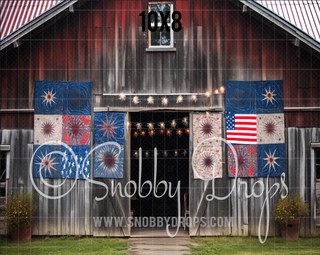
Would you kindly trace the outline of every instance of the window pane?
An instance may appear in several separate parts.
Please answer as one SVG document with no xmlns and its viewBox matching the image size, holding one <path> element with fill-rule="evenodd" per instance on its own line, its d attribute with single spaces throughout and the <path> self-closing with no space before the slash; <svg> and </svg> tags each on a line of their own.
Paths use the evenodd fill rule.
<svg viewBox="0 0 320 255">
<path fill-rule="evenodd" d="M 315 154 L 316 164 L 319 164 L 320 166 L 320 148 L 316 148 L 318 149 L 315 149 Z"/>
<path fill-rule="evenodd" d="M 153 32 L 151 32 L 151 45 L 154 46 L 160 46 L 160 33 L 159 29 L 161 28 L 158 28 L 157 31 Z"/>
<path fill-rule="evenodd" d="M 151 4 L 151 11 L 155 11 L 156 12 L 158 16 L 158 20 L 156 22 L 155 19 L 155 15 L 151 15 L 151 23 L 153 23 L 157 22 L 157 23 L 161 22 L 161 18 L 160 14 L 161 6 L 160 4 Z"/>
<path fill-rule="evenodd" d="M 164 18 L 167 14 L 168 11 L 169 13 L 167 20 L 167 23 L 170 23 L 170 17 L 171 19 L 170 15 L 171 17 L 170 12 L 170 4 L 162 4 L 161 7 L 161 11 L 163 12 Z"/>
<path fill-rule="evenodd" d="M 170 35 L 170 31 L 168 32 L 167 33 L 166 29 L 162 29 L 164 30 L 161 32 L 161 44 L 164 45 L 169 46 L 170 44 L 170 38 L 171 40 Z"/>
</svg>

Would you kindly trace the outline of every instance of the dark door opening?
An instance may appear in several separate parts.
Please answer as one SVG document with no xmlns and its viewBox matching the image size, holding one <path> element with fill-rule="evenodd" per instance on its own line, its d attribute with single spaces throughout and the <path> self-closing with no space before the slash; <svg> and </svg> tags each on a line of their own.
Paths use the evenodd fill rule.
<svg viewBox="0 0 320 255">
<path fill-rule="evenodd" d="M 141 184 L 148 180 L 154 183 L 154 148 L 158 149 L 157 164 L 157 184 L 164 179 L 167 183 L 172 182 L 172 193 L 175 192 L 178 183 L 180 180 L 180 197 L 181 215 L 183 215 L 184 201 L 183 196 L 188 191 L 189 183 L 189 124 L 185 122 L 185 116 L 189 122 L 189 113 L 185 112 L 144 112 L 140 113 L 131 113 L 131 180 L 134 180 L 138 185 L 139 179 L 139 160 L 138 153 L 140 146 L 142 149 L 142 173 Z M 160 198 L 156 198 L 152 192 L 148 197 L 142 198 L 137 194 L 131 198 L 131 210 L 134 217 L 178 217 L 177 196 L 170 198 L 167 190 L 166 194 Z M 164 190 L 164 185 L 159 185 L 157 193 L 159 195 L 163 194 Z M 143 190 L 142 195 L 146 195 L 149 191 L 148 185 Z M 141 129 L 137 129 L 138 124 L 141 124 Z M 160 123 L 164 123 L 165 127 L 161 127 Z M 147 124 L 152 123 L 153 129 Z"/>
</svg>

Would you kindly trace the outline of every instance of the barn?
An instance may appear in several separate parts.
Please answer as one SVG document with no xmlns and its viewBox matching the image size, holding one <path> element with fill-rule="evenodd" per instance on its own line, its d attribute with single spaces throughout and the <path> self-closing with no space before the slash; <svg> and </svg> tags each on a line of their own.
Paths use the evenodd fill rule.
<svg viewBox="0 0 320 255">
<path fill-rule="evenodd" d="M 318 22 L 319 5 L 318 1 L 309 1 L 296 19 L 292 16 L 296 7 L 288 1 L 281 5 L 272 5 L 270 1 L 232 0 L 115 1 L 81 0 L 51 1 L 5 1 L 1 3 L 1 127 L 0 131 L 1 155 L 1 203 L 13 193 L 27 191 L 33 193 L 38 205 L 32 228 L 32 235 L 45 235 L 49 229 L 52 235 L 126 236 L 162 236 L 168 223 L 171 236 L 177 231 L 174 222 L 166 222 L 167 218 L 185 220 L 187 227 L 179 228 L 178 235 L 196 236 L 241 235 L 280 236 L 280 230 L 271 212 L 281 194 L 296 192 L 311 205 L 309 216 L 301 220 L 300 237 L 312 237 L 317 235 L 317 225 L 320 221 L 320 102 L 320 47 Z M 258 131 L 250 138 L 236 135 L 237 118 L 254 118 Z M 275 141 L 259 132 L 259 120 L 274 137 Z M 106 222 L 113 219 L 124 219 L 121 224 Z M 5 234 L 7 230 L 2 225 L 0 233 Z M 235 151 L 229 148 L 233 141 Z M 47 158 L 49 166 L 42 164 Z M 159 218 L 164 223 L 159 227 Z"/>
</svg>

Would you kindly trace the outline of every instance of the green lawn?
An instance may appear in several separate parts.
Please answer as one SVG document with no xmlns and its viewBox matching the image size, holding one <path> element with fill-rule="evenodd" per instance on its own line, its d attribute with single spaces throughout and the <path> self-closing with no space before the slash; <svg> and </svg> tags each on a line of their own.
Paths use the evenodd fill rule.
<svg viewBox="0 0 320 255">
<path fill-rule="evenodd" d="M 201 245 L 197 246 L 189 245 L 190 249 L 191 247 L 194 255 L 221 254 L 237 254 L 241 255 L 246 254 L 279 254 L 283 255 L 290 254 L 294 255 L 301 254 L 320 254 L 320 238 L 301 238 L 297 241 L 286 241 L 281 238 L 268 237 L 267 241 L 263 244 L 260 243 L 258 237 L 200 237 L 196 237 L 191 240 Z"/>
<path fill-rule="evenodd" d="M 8 254 L 12 254 L 16 255 L 21 254 L 85 254 L 110 254 L 114 255 L 127 254 L 120 251 L 127 249 L 129 246 L 126 239 L 106 238 L 98 238 L 86 237 L 82 238 L 76 237 L 50 237 L 49 239 L 44 237 L 42 238 L 37 237 L 33 238 L 31 242 L 27 243 L 20 244 L 16 244 L 12 243 L 10 239 L 3 236 L 1 236 L 0 247 L 0 255 Z"/>
</svg>

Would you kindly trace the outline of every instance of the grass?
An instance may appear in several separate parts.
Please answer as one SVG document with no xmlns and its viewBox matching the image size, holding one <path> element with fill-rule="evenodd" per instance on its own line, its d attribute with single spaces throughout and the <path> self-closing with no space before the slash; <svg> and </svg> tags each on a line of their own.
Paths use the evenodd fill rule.
<svg viewBox="0 0 320 255">
<path fill-rule="evenodd" d="M 290 254 L 294 255 L 299 254 L 320 254 L 320 238 L 300 238 L 296 241 L 286 241 L 281 238 L 277 237 L 268 237 L 267 241 L 263 244 L 260 243 L 258 237 L 196 237 L 191 240 L 200 246 L 188 245 L 192 250 L 192 255 L 223 254 L 239 254 L 237 255 L 250 254 L 254 255 L 259 254 L 282 254 L 280 255 Z"/>
<path fill-rule="evenodd" d="M 118 255 L 127 254 L 121 250 L 126 250 L 129 246 L 126 239 L 106 238 L 80 237 L 79 236 L 73 237 L 61 236 L 63 237 L 50 237 L 49 239 L 44 237 L 33 237 L 31 242 L 27 243 L 17 244 L 11 242 L 10 238 L 4 237 L 6 236 L 1 236 L 0 245 L 0 255 L 9 254 L 19 255 L 22 254 L 89 254 L 103 254 Z"/>
</svg>

